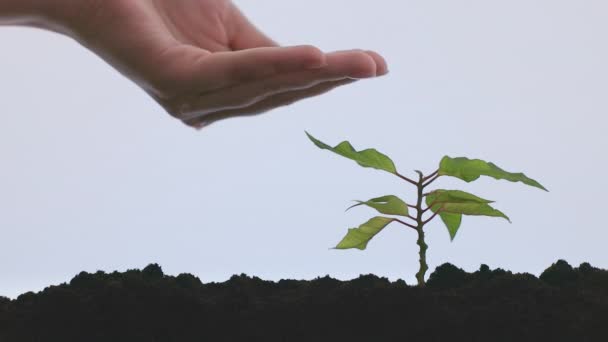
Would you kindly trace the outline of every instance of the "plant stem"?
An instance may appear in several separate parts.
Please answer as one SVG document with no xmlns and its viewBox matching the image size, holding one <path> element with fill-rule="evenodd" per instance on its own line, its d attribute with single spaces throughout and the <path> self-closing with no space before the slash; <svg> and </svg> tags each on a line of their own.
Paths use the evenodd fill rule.
<svg viewBox="0 0 608 342">
<path fill-rule="evenodd" d="M 439 210 L 438 210 L 431 216 L 426 220 L 423 222 L 425 225 L 431 221 L 439 214 L 440 214 L 441 210 L 440 208 Z"/>
<path fill-rule="evenodd" d="M 417 243 L 419 247 L 419 270 L 416 276 L 417 281 L 419 286 L 421 287 L 425 286 L 425 274 L 428 269 L 428 266 L 426 262 L 426 253 L 428 246 L 424 240 L 424 233 L 423 228 L 426 222 L 422 220 L 424 212 L 422 208 L 422 205 L 424 194 L 423 194 L 425 178 L 422 173 L 419 173 L 419 180 L 416 184 L 417 188 L 417 202 L 416 206 L 417 210 L 417 215 L 416 220 L 417 224 L 416 229 L 418 233 L 418 238 Z"/>
<path fill-rule="evenodd" d="M 425 182 L 429 179 L 434 177 L 438 175 L 439 171 L 440 170 L 436 170 L 436 171 L 429 175 L 423 178 L 423 182 Z"/>
<path fill-rule="evenodd" d="M 417 227 L 413 225 L 398 219 L 394 219 L 395 222 L 401 223 L 401 224 L 411 228 L 415 230 L 417 230 Z"/>
<path fill-rule="evenodd" d="M 418 234 L 418 238 L 417 243 L 419 247 L 419 259 L 420 267 L 418 272 L 416 276 L 419 288 L 425 286 L 425 274 L 428 269 L 428 266 L 426 262 L 426 253 L 428 246 L 424 240 L 424 232 L 421 228 L 417 229 Z"/>
<path fill-rule="evenodd" d="M 423 184 L 423 188 L 427 187 L 429 185 L 439 178 L 441 176 L 439 175 L 435 175 L 435 176 L 430 179 L 431 180 L 425 181 L 427 182 Z"/>
<path fill-rule="evenodd" d="M 418 184 L 418 183 L 409 178 L 398 173 L 396 175 L 400 178 L 412 184 L 417 186 Z"/>
</svg>

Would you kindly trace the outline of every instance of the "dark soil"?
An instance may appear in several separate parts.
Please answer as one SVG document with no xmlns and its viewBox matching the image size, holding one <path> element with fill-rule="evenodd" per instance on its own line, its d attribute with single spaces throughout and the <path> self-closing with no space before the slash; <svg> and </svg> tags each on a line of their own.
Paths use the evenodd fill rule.
<svg viewBox="0 0 608 342">
<path fill-rule="evenodd" d="M 427 288 L 419 288 L 369 275 L 345 282 L 326 277 L 308 281 L 282 280 L 276 283 L 240 275 L 222 283 L 203 284 L 199 279 L 189 274 L 181 274 L 176 277 L 164 275 L 160 267 L 154 263 L 142 270 L 132 270 L 122 273 L 80 273 L 67 284 L 50 287 L 39 293 L 25 293 L 13 301 L 0 297 L 0 342 L 36 341 L 87 342 L 129 341 L 133 342 L 192 341 L 428 341 L 608 341 L 608 271 L 597 269 L 585 263 L 574 269 L 564 261 L 558 261 L 546 270 L 539 279 L 529 274 L 513 274 L 500 269 L 491 270 L 483 264 L 478 272 L 468 273 L 450 264 L 441 265 L 431 274 Z"/>
</svg>

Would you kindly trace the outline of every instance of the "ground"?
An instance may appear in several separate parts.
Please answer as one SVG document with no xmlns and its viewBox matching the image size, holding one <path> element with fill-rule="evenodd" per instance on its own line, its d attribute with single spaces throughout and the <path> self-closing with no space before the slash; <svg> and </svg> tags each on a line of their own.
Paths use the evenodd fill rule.
<svg viewBox="0 0 608 342">
<path fill-rule="evenodd" d="M 80 273 L 68 283 L 50 287 L 39 293 L 25 293 L 13 301 L 0 297 L 0 342 L 38 341 L 269 341 L 587 341 L 608 341 L 608 271 L 595 268 L 586 263 L 574 268 L 560 260 L 543 272 L 539 278 L 529 274 L 514 274 L 500 269 L 491 270 L 483 264 L 478 272 L 468 273 L 450 264 L 441 265 L 431 274 L 426 288 L 409 286 L 402 281 L 393 282 L 371 275 L 365 275 L 350 281 L 340 281 L 327 277 L 307 281 L 285 280 L 271 282 L 243 275 L 235 276 L 223 283 L 203 283 L 191 274 L 181 274 L 176 277 L 165 275 L 159 265 L 152 264 L 141 270 L 132 270 L 122 273 Z"/>
</svg>

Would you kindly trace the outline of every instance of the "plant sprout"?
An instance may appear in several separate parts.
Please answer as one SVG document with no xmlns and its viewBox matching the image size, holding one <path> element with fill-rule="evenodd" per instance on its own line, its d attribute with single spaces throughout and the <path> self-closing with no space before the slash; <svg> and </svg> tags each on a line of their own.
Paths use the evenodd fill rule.
<svg viewBox="0 0 608 342">
<path fill-rule="evenodd" d="M 426 254 L 428 247 L 425 241 L 424 227 L 435 218 L 439 216 L 447 228 L 452 241 L 460 227 L 463 215 L 499 217 L 511 221 L 505 214 L 491 206 L 493 202 L 463 191 L 439 189 L 431 191 L 425 189 L 441 176 L 455 177 L 468 182 L 475 181 L 482 176 L 522 183 L 547 191 L 541 184 L 522 173 L 513 173 L 505 171 L 492 163 L 477 159 L 443 157 L 437 170 L 427 175 L 415 170 L 418 176 L 416 181 L 399 173 L 390 158 L 374 149 L 358 151 L 347 141 L 342 142 L 333 148 L 307 133 L 308 137 L 317 147 L 330 151 L 357 162 L 362 167 L 378 169 L 392 174 L 416 187 L 417 195 L 415 204 L 409 204 L 393 194 L 371 199 L 367 201 L 359 201 L 348 209 L 359 206 L 371 207 L 382 214 L 401 217 L 376 216 L 356 228 L 349 229 L 347 233 L 334 249 L 349 249 L 353 248 L 364 250 L 371 239 L 388 225 L 395 222 L 415 230 L 418 236 L 417 244 L 419 248 L 419 269 L 416 275 L 418 286 L 425 286 L 425 274 L 428 269 Z"/>
</svg>

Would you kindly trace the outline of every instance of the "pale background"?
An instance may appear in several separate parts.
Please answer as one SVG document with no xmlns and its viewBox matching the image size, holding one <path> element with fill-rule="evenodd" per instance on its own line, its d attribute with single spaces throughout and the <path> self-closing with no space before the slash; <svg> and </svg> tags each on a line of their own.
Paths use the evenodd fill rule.
<svg viewBox="0 0 608 342">
<path fill-rule="evenodd" d="M 488 159 L 508 170 L 523 171 L 549 188 L 550 194 L 522 185 L 485 179 L 472 184 L 444 179 L 437 186 L 456 187 L 498 201 L 496 206 L 511 216 L 513 223 L 491 218 L 466 218 L 453 244 L 439 220 L 427 229 L 430 268 L 449 261 L 471 272 L 481 264 L 537 274 L 561 257 L 575 265 L 585 261 L 608 269 L 604 197 L 608 188 L 607 171 L 608 49 L 608 4 L 604 1 L 481 1 L 354 1 L 350 0 L 264 1 L 236 1 L 250 18 L 282 44 L 314 43 L 326 51 L 359 47 L 378 50 L 389 61 L 390 75 L 380 79 L 362 82 L 261 117 L 225 121 L 197 133 L 167 116 L 146 94 L 76 43 L 59 35 L 23 28 L 0 28 L 0 295 L 11 296 L 67 281 L 81 270 L 124 270 L 158 262 L 168 274 L 191 272 L 205 281 L 222 281 L 239 272 L 274 280 L 285 278 L 309 279 L 327 274 L 345 280 L 368 272 L 413 283 L 418 261 L 415 233 L 397 225 L 388 227 L 364 252 L 328 250 L 351 228 L 374 216 L 370 208 L 343 212 L 353 201 L 392 193 L 411 200 L 413 188 L 388 174 L 364 168 L 313 146 L 304 135 L 305 129 L 332 145 L 348 138 L 357 148 L 374 147 L 391 156 L 404 175 L 416 168 L 431 172 L 444 154 Z"/>
</svg>

